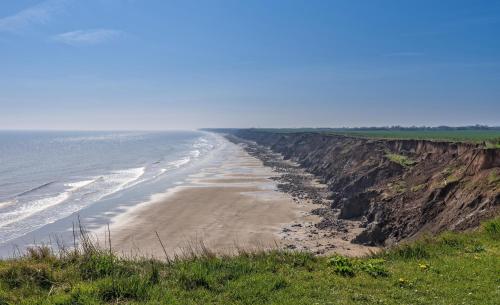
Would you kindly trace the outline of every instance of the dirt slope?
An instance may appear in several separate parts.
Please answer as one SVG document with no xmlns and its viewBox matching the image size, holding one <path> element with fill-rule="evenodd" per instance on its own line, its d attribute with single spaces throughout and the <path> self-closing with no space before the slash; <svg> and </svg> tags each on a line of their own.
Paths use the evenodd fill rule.
<svg viewBox="0 0 500 305">
<path fill-rule="evenodd" d="M 376 140 L 315 133 L 276 133 L 245 129 L 232 131 L 234 135 L 244 139 L 254 141 L 269 148 L 298 163 L 328 186 L 332 196 L 331 208 L 340 209 L 340 217 L 347 219 L 361 219 L 364 230 L 352 242 L 374 245 L 386 245 L 427 232 L 436 233 L 445 230 L 463 230 L 477 226 L 481 220 L 497 215 L 500 211 L 500 149 L 486 149 L 474 144 L 439 142 L 420 140 Z"/>
</svg>

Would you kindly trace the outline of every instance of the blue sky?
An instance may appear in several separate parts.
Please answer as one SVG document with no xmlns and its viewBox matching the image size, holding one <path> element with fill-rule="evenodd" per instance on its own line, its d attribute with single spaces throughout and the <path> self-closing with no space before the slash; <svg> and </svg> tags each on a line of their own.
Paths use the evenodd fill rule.
<svg viewBox="0 0 500 305">
<path fill-rule="evenodd" d="M 401 1 L 334 1 L 277 1 L 103 0 L 18 0 L 0 1 L 0 129 L 178 129 L 208 127 L 319 127 L 405 125 L 459 125 L 478 124 L 500 125 L 500 1 Z"/>
</svg>

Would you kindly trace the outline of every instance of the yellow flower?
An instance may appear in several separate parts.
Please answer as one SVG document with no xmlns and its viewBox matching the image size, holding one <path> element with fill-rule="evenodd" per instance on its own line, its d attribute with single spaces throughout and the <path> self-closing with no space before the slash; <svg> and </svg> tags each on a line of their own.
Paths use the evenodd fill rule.
<svg viewBox="0 0 500 305">
<path fill-rule="evenodd" d="M 421 263 L 420 262 L 419 267 L 421 270 L 425 270 L 429 269 L 429 265 L 425 263 Z"/>
<path fill-rule="evenodd" d="M 399 278 L 398 283 L 400 287 L 408 287 L 410 283 L 409 282 L 408 280 L 403 278 Z"/>
</svg>

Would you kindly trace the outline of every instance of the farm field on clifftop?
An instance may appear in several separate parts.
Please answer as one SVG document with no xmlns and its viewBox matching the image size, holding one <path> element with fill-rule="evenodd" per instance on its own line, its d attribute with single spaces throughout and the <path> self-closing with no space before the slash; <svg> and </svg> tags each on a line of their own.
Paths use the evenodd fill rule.
<svg viewBox="0 0 500 305">
<path fill-rule="evenodd" d="M 427 238 L 391 249 L 370 257 L 356 259 L 338 256 L 318 257 L 307 253 L 280 251 L 245 253 L 231 257 L 218 257 L 206 251 L 193 257 L 167 263 L 148 259 L 123 259 L 89 246 L 77 253 L 68 252 L 62 257 L 53 255 L 45 248 L 39 248 L 21 258 L 0 261 L 0 304 L 221 304 L 473 304 L 490 305 L 497 304 L 500 297 L 500 218 L 485 223 L 479 231 L 464 233 L 446 233 L 434 238 Z"/>
<path fill-rule="evenodd" d="M 485 143 L 489 147 L 493 147 L 500 148 L 500 129 L 496 128 L 492 129 L 444 129 L 438 128 L 428 129 L 424 128 L 420 129 L 394 129 L 356 128 L 351 129 L 347 128 L 298 128 L 296 129 L 257 129 L 255 130 L 282 133 L 291 133 L 306 132 L 341 135 L 356 137 L 380 139 L 405 139 L 424 140 L 441 141 L 460 142 Z"/>
<path fill-rule="evenodd" d="M 333 133 L 342 135 L 388 139 L 406 139 L 429 140 L 437 140 L 459 142 L 484 142 L 496 144 L 500 144 L 500 130 L 451 130 L 447 131 L 441 130 L 375 130 L 370 130 L 360 131 L 354 130 L 352 131 L 345 131 L 333 132 Z"/>
</svg>

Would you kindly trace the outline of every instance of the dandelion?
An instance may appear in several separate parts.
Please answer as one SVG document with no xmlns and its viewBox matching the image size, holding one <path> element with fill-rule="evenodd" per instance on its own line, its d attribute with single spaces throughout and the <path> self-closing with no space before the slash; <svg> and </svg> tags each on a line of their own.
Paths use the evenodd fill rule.
<svg viewBox="0 0 500 305">
<path fill-rule="evenodd" d="M 406 287 L 410 285 L 410 283 L 407 279 L 401 278 L 399 278 L 398 283 L 400 287 Z"/>
<path fill-rule="evenodd" d="M 428 270 L 430 266 L 428 264 L 424 263 L 420 263 L 419 266 L 419 268 L 423 271 Z"/>
</svg>

